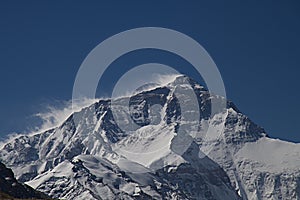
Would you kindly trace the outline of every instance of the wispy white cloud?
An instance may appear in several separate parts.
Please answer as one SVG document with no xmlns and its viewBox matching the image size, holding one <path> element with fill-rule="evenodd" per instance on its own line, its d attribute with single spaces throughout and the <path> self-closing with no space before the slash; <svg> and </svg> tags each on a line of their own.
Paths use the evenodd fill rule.
<svg viewBox="0 0 300 200">
<path fill-rule="evenodd" d="M 11 141 L 17 137 L 21 135 L 17 133 L 11 133 L 7 135 L 6 134 L 5 140 L 4 138 L 1 142 L 0 140 L 0 149 L 2 149 L 4 145 L 10 141 Z"/>
<path fill-rule="evenodd" d="M 42 121 L 42 125 L 39 125 L 41 126 L 34 128 L 36 129 L 32 132 L 41 132 L 58 126 L 64 122 L 72 113 L 80 111 L 83 108 L 91 105 L 97 101 L 99 100 L 97 99 L 82 99 L 84 100 L 76 101 L 64 101 L 60 103 L 60 106 L 50 105 L 48 105 L 45 112 L 41 112 L 34 115 L 37 117 Z"/>
<path fill-rule="evenodd" d="M 16 133 L 14 132 L 7 135 L 0 142 L 0 148 L 1 148 L 7 143 L 22 135 L 32 135 L 34 134 L 43 132 L 50 129 L 58 126 L 64 122 L 73 112 L 77 112 L 81 110 L 82 108 L 86 107 L 94 103 L 99 100 L 97 99 L 82 99 L 84 100 L 76 101 L 72 102 L 71 100 L 67 101 L 56 101 L 55 105 L 46 105 L 44 110 L 45 111 L 34 114 L 36 115 L 33 116 L 38 118 L 35 120 L 40 120 L 42 124 L 36 127 L 30 128 L 29 127 L 29 131 L 21 133 Z"/>
<path fill-rule="evenodd" d="M 74 112 L 78 112 L 83 108 L 91 105 L 100 99 L 85 99 L 78 101 L 71 101 L 73 100 L 65 101 L 54 101 L 50 104 L 43 106 L 43 111 L 38 113 L 34 114 L 35 120 L 41 121 L 41 125 L 34 127 L 29 127 L 28 126 L 29 130 L 22 133 L 13 133 L 6 135 L 5 139 L 0 142 L 1 149 L 4 144 L 12 140 L 21 135 L 31 135 L 43 132 L 50 129 L 54 128 L 60 125 Z M 137 76 L 135 72 L 125 79 L 119 82 L 116 86 L 119 94 L 124 94 L 119 96 L 129 96 L 134 93 L 138 86 L 142 86 L 148 83 L 153 83 L 156 85 L 153 85 L 148 88 L 142 88 L 145 89 L 153 89 L 150 87 L 155 87 L 165 85 L 173 81 L 180 74 L 172 72 L 173 73 L 165 73 L 165 74 L 153 72 L 144 73 L 143 77 L 142 75 Z M 115 96 L 112 97 L 116 97 L 119 95 Z"/>
<path fill-rule="evenodd" d="M 165 85 L 170 82 L 174 80 L 176 76 L 180 75 L 181 74 L 174 69 L 168 66 L 156 63 L 147 63 L 133 68 L 122 75 L 117 82 L 112 92 L 112 96 L 115 98 L 116 97 L 129 96 L 135 93 L 137 88 L 144 87 L 150 84 L 158 86 L 159 85 Z"/>
</svg>

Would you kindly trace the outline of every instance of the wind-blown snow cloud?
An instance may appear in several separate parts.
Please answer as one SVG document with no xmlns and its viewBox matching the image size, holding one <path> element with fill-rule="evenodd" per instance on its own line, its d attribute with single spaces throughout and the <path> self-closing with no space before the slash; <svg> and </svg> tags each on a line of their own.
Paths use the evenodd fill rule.
<svg viewBox="0 0 300 200">
<path fill-rule="evenodd" d="M 47 107 L 46 112 L 37 113 L 35 116 L 39 118 L 42 122 L 41 126 L 35 128 L 34 132 L 41 132 L 58 126 L 66 120 L 73 112 L 77 112 L 81 110 L 82 108 L 86 107 L 94 103 L 99 99 L 84 99 L 80 101 L 74 101 L 72 104 L 72 101 L 66 101 L 62 102 L 62 106 L 58 107 L 52 105 Z"/>
<path fill-rule="evenodd" d="M 5 136 L 5 139 L 1 139 L 0 144 L 0 148 L 6 143 L 12 140 L 21 135 L 32 135 L 36 133 L 40 133 L 45 131 L 56 127 L 60 125 L 74 112 L 78 112 L 83 108 L 91 105 L 100 99 L 84 99 L 79 101 L 74 101 L 70 100 L 68 101 L 54 101 L 55 103 L 44 106 L 43 105 L 44 111 L 34 114 L 35 120 L 42 122 L 39 126 L 33 127 L 28 127 L 29 131 L 25 131 L 22 133 L 12 133 Z M 149 88 L 146 87 L 142 89 L 151 89 L 158 86 L 165 85 L 173 81 L 179 74 L 174 71 L 167 71 L 170 73 L 158 73 L 152 69 L 151 71 L 143 69 L 138 69 L 138 70 L 131 71 L 131 75 L 130 72 L 128 77 L 122 77 L 125 79 L 119 81 L 119 85 L 116 85 L 117 89 L 117 96 L 113 96 L 113 98 L 119 96 L 129 96 L 133 94 L 138 87 L 146 83 L 153 83 L 156 85 L 149 85 Z M 139 73 L 143 70 L 144 73 Z"/>
<path fill-rule="evenodd" d="M 57 101 L 56 105 L 47 105 L 45 111 L 33 115 L 38 118 L 36 119 L 41 121 L 41 125 L 33 128 L 29 128 L 30 131 L 24 132 L 20 134 L 21 133 L 11 133 L 5 136 L 7 137 L 1 141 L 0 142 L 0 148 L 2 148 L 4 144 L 8 143 L 9 142 L 22 135 L 31 135 L 45 131 L 58 126 L 64 122 L 73 112 L 77 112 L 81 110 L 82 108 L 86 107 L 94 103 L 99 100 L 97 99 L 84 99 L 80 101 L 77 101 L 73 102 L 71 100 L 67 101 Z"/>
<path fill-rule="evenodd" d="M 159 85 L 165 85 L 170 82 L 174 81 L 174 80 L 176 76 L 177 76 L 181 74 L 174 69 L 168 66 L 156 63 L 148 63 L 138 66 L 137 66 L 126 72 L 117 82 L 114 88 L 112 93 L 112 97 L 116 97 L 129 96 L 133 94 L 138 88 L 146 86 L 147 84 L 151 84 L 156 87 Z"/>
</svg>

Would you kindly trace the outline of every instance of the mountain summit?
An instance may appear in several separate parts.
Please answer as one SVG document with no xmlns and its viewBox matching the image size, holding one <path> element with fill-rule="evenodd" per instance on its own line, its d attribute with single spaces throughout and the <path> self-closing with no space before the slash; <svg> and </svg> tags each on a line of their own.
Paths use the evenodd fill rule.
<svg viewBox="0 0 300 200">
<path fill-rule="evenodd" d="M 145 88 L 130 96 L 107 100 L 100 100 L 91 106 L 84 108 L 79 112 L 74 113 L 59 126 L 46 132 L 29 135 L 22 135 L 5 144 L 0 151 L 0 158 L 7 165 L 12 168 L 19 180 L 54 198 L 73 199 L 226 199 L 295 199 L 300 198 L 300 161 L 300 145 L 268 138 L 263 128 L 259 127 L 237 109 L 232 102 L 227 101 L 222 97 L 210 94 L 205 88 L 186 76 L 176 76 L 174 80 L 166 85 Z M 211 109 L 212 101 L 223 103 L 225 108 L 214 114 Z"/>
</svg>

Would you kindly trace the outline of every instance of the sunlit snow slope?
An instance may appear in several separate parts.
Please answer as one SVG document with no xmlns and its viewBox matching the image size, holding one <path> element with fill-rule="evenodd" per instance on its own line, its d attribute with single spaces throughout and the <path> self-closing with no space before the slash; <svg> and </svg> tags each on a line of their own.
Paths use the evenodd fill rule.
<svg viewBox="0 0 300 200">
<path fill-rule="evenodd" d="M 194 81 L 185 76 L 177 76 L 168 85 L 160 86 L 139 92 L 130 97 L 123 97 L 114 101 L 117 113 L 112 114 L 111 105 L 111 100 L 102 100 L 73 114 L 58 127 L 42 133 L 19 136 L 7 143 L 0 151 L 0 158 L 7 165 L 13 169 L 18 179 L 55 198 L 76 199 L 197 199 L 295 199 L 300 198 L 299 164 L 300 154 L 300 145 L 267 138 L 265 131 L 254 123 L 237 109 L 232 102 L 225 102 L 226 109 L 211 115 L 211 101 L 223 102 L 224 98 L 214 95 L 210 95 L 208 91 Z M 200 115 L 197 119 L 189 120 L 182 112 L 193 113 L 192 109 L 185 111 L 181 108 L 194 108 L 187 91 L 191 86 L 198 101 Z M 128 106 L 127 101 L 134 116 L 128 116 L 126 110 Z M 180 91 L 182 102 L 174 94 L 175 89 Z M 186 127 L 183 136 L 179 131 L 181 126 Z M 135 125 L 130 122 L 129 117 L 134 119 Z M 124 131 L 121 127 L 128 127 Z"/>
</svg>

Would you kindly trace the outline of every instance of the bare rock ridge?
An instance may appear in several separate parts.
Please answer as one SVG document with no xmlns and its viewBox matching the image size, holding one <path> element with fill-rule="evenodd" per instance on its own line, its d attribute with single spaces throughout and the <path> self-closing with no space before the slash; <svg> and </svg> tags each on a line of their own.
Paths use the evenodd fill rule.
<svg viewBox="0 0 300 200">
<path fill-rule="evenodd" d="M 14 175 L 11 169 L 6 168 L 4 164 L 0 162 L 0 198 L 3 199 L 17 198 L 24 199 L 51 199 L 42 193 L 40 192 L 39 192 L 28 186 L 19 182 L 15 179 Z"/>
</svg>

